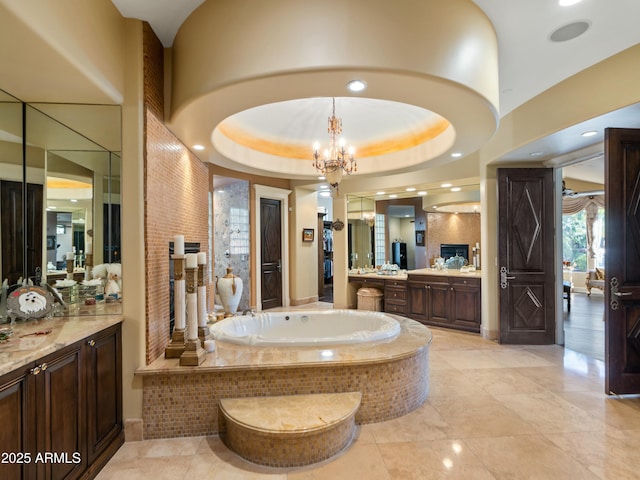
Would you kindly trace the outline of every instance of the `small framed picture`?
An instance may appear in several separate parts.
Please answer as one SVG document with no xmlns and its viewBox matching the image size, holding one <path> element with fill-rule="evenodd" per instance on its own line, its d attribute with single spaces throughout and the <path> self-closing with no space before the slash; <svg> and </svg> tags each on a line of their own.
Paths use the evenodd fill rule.
<svg viewBox="0 0 640 480">
<path fill-rule="evenodd" d="M 314 240 L 314 229 L 312 228 L 304 228 L 302 232 L 302 241 L 305 242 L 313 242 Z"/>
<path fill-rule="evenodd" d="M 425 246 L 425 231 L 423 230 L 417 230 L 415 231 L 416 239 L 416 246 Z"/>
</svg>

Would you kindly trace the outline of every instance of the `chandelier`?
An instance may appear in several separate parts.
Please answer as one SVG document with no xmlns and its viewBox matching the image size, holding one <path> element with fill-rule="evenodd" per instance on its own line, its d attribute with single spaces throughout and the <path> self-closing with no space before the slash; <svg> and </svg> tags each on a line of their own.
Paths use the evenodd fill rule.
<svg viewBox="0 0 640 480">
<path fill-rule="evenodd" d="M 324 150 L 322 156 L 319 152 L 319 144 L 314 144 L 313 161 L 313 165 L 318 172 L 326 178 L 331 188 L 331 195 L 335 197 L 339 194 L 338 187 L 344 172 L 348 175 L 357 170 L 357 165 L 354 155 L 354 151 L 353 147 L 346 148 L 342 139 L 338 142 L 338 137 L 342 132 L 342 120 L 335 115 L 335 98 L 333 98 L 333 105 L 332 116 L 328 118 L 328 132 L 330 136 L 329 148 Z"/>
</svg>

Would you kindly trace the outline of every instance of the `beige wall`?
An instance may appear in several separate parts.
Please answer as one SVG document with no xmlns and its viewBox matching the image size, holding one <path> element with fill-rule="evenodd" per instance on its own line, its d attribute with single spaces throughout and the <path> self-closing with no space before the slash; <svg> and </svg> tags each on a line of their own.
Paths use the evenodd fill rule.
<svg viewBox="0 0 640 480">
<path fill-rule="evenodd" d="M 318 297 L 318 245 L 322 240 L 322 232 L 318 232 L 317 218 L 318 196 L 316 191 L 302 188 L 294 188 L 289 198 L 291 211 L 289 224 L 290 228 L 289 236 L 290 248 L 290 305 L 299 305 L 317 301 Z M 302 228 L 312 228 L 314 232 L 314 242 L 302 242 Z"/>
</svg>

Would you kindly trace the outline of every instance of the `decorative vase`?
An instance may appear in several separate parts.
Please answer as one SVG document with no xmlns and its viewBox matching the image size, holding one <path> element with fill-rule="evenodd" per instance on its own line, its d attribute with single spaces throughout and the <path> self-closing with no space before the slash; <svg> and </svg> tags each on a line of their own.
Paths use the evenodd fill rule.
<svg viewBox="0 0 640 480">
<path fill-rule="evenodd" d="M 228 266 L 226 275 L 223 277 L 218 277 L 216 280 L 216 288 L 225 311 L 225 316 L 231 316 L 235 314 L 237 310 L 243 290 L 242 278 L 233 275 L 232 271 L 232 267 Z"/>
</svg>

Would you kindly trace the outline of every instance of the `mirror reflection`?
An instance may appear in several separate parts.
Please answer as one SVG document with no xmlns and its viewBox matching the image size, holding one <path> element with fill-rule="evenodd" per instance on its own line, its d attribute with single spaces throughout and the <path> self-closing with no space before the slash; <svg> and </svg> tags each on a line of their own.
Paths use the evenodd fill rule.
<svg viewBox="0 0 640 480">
<path fill-rule="evenodd" d="M 97 307 L 101 302 L 118 304 L 121 298 L 120 235 L 120 107 L 109 105 L 87 105 L 24 103 L 0 90 L 0 235 L 1 249 L 0 276 L 2 280 L 4 305 L 0 304 L 0 317 L 6 312 L 6 291 L 19 284 L 54 285 L 69 308 L 80 305 L 93 308 L 77 309 L 72 313 L 101 313 Z M 95 292 L 107 289 L 109 281 L 115 294 L 110 297 Z"/>
</svg>

